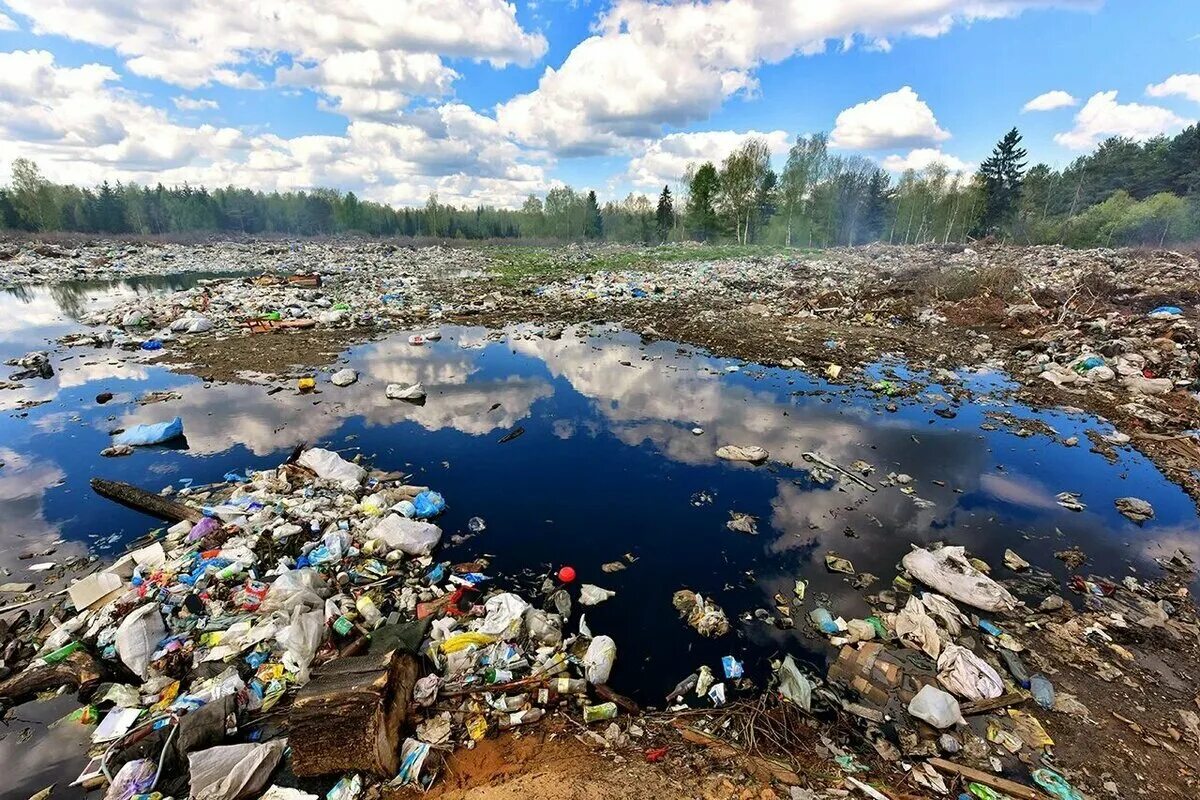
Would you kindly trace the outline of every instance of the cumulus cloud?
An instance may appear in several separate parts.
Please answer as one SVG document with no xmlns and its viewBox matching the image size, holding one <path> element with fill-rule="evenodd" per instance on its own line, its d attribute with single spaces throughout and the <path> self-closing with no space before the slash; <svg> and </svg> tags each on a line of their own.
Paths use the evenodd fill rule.
<svg viewBox="0 0 1200 800">
<path fill-rule="evenodd" d="M 923 0 L 919 3 L 842 0 L 837 3 L 819 3 L 808 0 L 683 0 L 666 4 L 649 0 L 617 0 L 597 21 L 594 34 L 577 45 L 558 68 L 547 67 L 536 89 L 500 105 L 497 113 L 501 123 L 523 141 L 569 153 L 607 152 L 628 145 L 630 139 L 657 137 L 665 124 L 679 126 L 705 118 L 730 96 L 753 94 L 757 88 L 755 73 L 761 65 L 779 62 L 798 54 L 811 55 L 826 51 L 829 41 L 848 48 L 858 42 L 886 51 L 892 37 L 935 37 L 957 24 L 1011 16 L 1036 7 L 1094 8 L 1099 0 Z"/>
<path fill-rule="evenodd" d="M 1116 99 L 1118 94 L 1116 90 L 1094 94 L 1075 116 L 1075 123 L 1073 129 L 1055 135 L 1055 141 L 1068 148 L 1078 150 L 1090 149 L 1103 139 L 1110 136 L 1121 136 L 1139 140 L 1144 140 L 1185 127 L 1190 121 L 1163 107 L 1133 103 L 1123 104 Z"/>
<path fill-rule="evenodd" d="M 1145 92 L 1148 96 L 1160 98 L 1177 95 L 1182 96 L 1194 102 L 1200 102 L 1200 74 L 1173 74 L 1161 83 L 1148 85 Z"/>
<path fill-rule="evenodd" d="M 935 148 L 917 148 L 910 151 L 905 155 L 893 154 L 886 157 L 881 161 L 881 165 L 887 170 L 894 173 L 900 173 L 909 170 L 920 171 L 934 164 L 942 164 L 951 172 L 970 172 L 974 170 L 975 165 Z"/>
<path fill-rule="evenodd" d="M 1028 101 L 1022 108 L 1022 112 L 1038 112 L 1049 111 L 1065 107 L 1072 107 L 1078 105 L 1078 100 L 1066 91 L 1060 90 L 1053 90 L 1044 93 Z"/>
<path fill-rule="evenodd" d="M 910 86 L 905 86 L 898 90 L 848 108 L 839 114 L 830 137 L 830 146 L 848 149 L 877 149 L 899 147 L 916 147 L 935 144 L 950 139 L 950 134 L 940 127 L 931 109 Z"/>
<path fill-rule="evenodd" d="M 333 107 L 354 115 L 360 108 L 372 113 L 396 111 L 406 90 L 433 87 L 439 95 L 455 74 L 441 63 L 439 56 L 467 57 L 487 61 L 495 66 L 536 63 L 548 47 L 542 34 L 526 32 L 517 21 L 515 5 L 505 0 L 344 0 L 333 5 L 315 0 L 259 0 L 250 4 L 236 0 L 182 0 L 170 3 L 129 3 L 124 0 L 97 0 L 82 6 L 74 0 L 11 0 L 8 5 L 31 20 L 35 34 L 55 34 L 116 50 L 133 73 L 189 88 L 218 83 L 238 88 L 257 88 L 264 84 L 259 75 L 283 60 L 293 64 L 284 71 L 288 82 L 310 84 L 333 99 Z M 357 68 L 364 72 L 348 80 L 347 73 Z"/>
<path fill-rule="evenodd" d="M 709 161 L 719 165 L 726 156 L 749 138 L 760 137 L 766 139 L 773 155 L 785 154 L 789 146 L 788 134 L 781 130 L 762 132 L 753 130 L 745 132 L 725 131 L 712 131 L 681 133 L 674 133 L 652 142 L 641 155 L 631 159 L 627 173 L 628 180 L 637 187 L 656 188 L 679 180 L 690 164 L 697 164 Z"/>
<path fill-rule="evenodd" d="M 182 111 L 194 111 L 215 110 L 219 108 L 218 102 L 214 100 L 202 98 L 193 98 L 185 96 L 175 96 L 172 101 L 176 108 Z"/>
<path fill-rule="evenodd" d="M 18 25 L 10 18 L 0 11 L 0 32 L 7 31 L 15 31 L 19 30 Z"/>
<path fill-rule="evenodd" d="M 511 206 L 545 183 L 544 166 L 501 134 L 497 122 L 455 102 L 399 117 L 394 124 L 355 119 L 343 135 L 311 135 L 286 138 L 271 134 L 252 135 L 235 128 L 175 124 L 162 109 L 150 107 L 119 87 L 117 74 L 109 67 L 95 63 L 72 68 L 57 65 L 52 54 L 41 50 L 0 53 L 0 174 L 6 173 L 13 159 L 23 156 L 35 159 L 51 180 L 89 185 L 105 180 L 247 186 L 255 189 L 287 191 L 329 185 L 351 190 L 366 198 L 394 204 L 419 204 L 434 190 L 448 203 L 487 202 Z"/>
</svg>

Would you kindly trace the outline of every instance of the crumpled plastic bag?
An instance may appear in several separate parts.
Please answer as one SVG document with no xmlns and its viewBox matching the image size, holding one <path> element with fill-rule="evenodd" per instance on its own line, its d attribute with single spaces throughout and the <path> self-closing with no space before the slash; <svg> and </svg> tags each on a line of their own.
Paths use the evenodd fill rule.
<svg viewBox="0 0 1200 800">
<path fill-rule="evenodd" d="M 730 629 L 728 618 L 723 610 L 713 602 L 706 600 L 698 593 L 684 589 L 676 592 L 673 596 L 673 605 L 690 626 L 702 635 L 712 639 L 729 633 Z"/>
<path fill-rule="evenodd" d="M 811 704 L 812 684 L 797 667 L 792 656 L 786 655 L 779 667 L 775 672 L 779 692 L 787 699 L 807 711 L 811 710 Z"/>
<path fill-rule="evenodd" d="M 438 526 L 431 523 L 408 519 L 397 514 L 388 514 L 368 533 L 371 538 L 382 540 L 391 549 L 398 549 L 410 556 L 429 556 L 440 542 L 442 531 Z"/>
<path fill-rule="evenodd" d="M 154 761 L 147 759 L 135 759 L 125 763 L 113 778 L 112 782 L 105 792 L 104 800 L 128 800 L 134 795 L 143 793 L 149 790 L 154 781 L 154 777 L 157 771 L 157 765 Z"/>
<path fill-rule="evenodd" d="M 135 674 L 144 680 L 149 677 L 147 672 L 151 655 L 168 633 L 156 603 L 151 603 L 135 610 L 125 617 L 117 629 L 115 643 L 117 652 L 123 663 Z"/>
<path fill-rule="evenodd" d="M 430 744 L 408 737 L 402 744 L 401 753 L 401 764 L 394 782 L 400 785 L 413 785 L 420 786 L 420 774 L 425 761 L 430 751 Z"/>
<path fill-rule="evenodd" d="M 607 683 L 616 658 L 617 650 L 615 642 L 610 636 L 602 635 L 592 639 L 585 654 L 583 661 L 587 681 L 593 685 L 602 685 Z"/>
<path fill-rule="evenodd" d="M 958 702 L 953 696 L 931 684 L 927 684 L 913 698 L 908 707 L 908 712 L 912 715 L 939 729 L 944 729 L 957 724 L 966 724 Z"/>
<path fill-rule="evenodd" d="M 316 570 L 309 567 L 282 572 L 272 583 L 259 609 L 263 614 L 278 611 L 292 612 L 294 609 L 301 608 L 312 610 L 324 608 L 324 597 L 329 591 L 326 579 Z"/>
<path fill-rule="evenodd" d="M 179 416 L 169 421 L 158 423 L 135 425 L 114 436 L 111 443 L 115 446 L 144 446 L 162 443 L 183 436 L 183 421 Z"/>
<path fill-rule="evenodd" d="M 992 667 L 967 648 L 954 644 L 947 644 L 938 659 L 938 680 L 947 690 L 960 697 L 974 701 L 999 697 L 1004 693 L 1004 682 Z"/>
<path fill-rule="evenodd" d="M 525 612 L 530 608 L 529 604 L 514 593 L 502 593 L 490 597 L 485 604 L 486 616 L 475 630 L 481 633 L 508 640 L 519 638 L 523 628 Z"/>
<path fill-rule="evenodd" d="M 562 619 L 558 615 L 531 607 L 525 611 L 525 626 L 530 639 L 536 646 L 557 647 L 562 643 Z"/>
<path fill-rule="evenodd" d="M 278 739 L 265 743 L 250 743 L 219 746 L 188 754 L 191 800 L 240 800 L 258 797 L 269 781 L 286 747 L 286 739 Z"/>
<path fill-rule="evenodd" d="M 947 546 L 935 551 L 916 547 L 902 558 L 902 565 L 914 578 L 947 596 L 972 607 L 993 612 L 1008 611 L 1016 607 L 1018 601 L 1008 590 L 977 570 L 965 556 L 965 549 L 961 546 Z"/>
<path fill-rule="evenodd" d="M 921 595 L 921 601 L 928 614 L 941 622 L 946 631 L 953 637 L 957 637 L 961 634 L 963 624 L 969 624 L 969 618 L 959 610 L 951 600 L 933 592 L 926 592 Z"/>
<path fill-rule="evenodd" d="M 275 638 L 286 650 L 281 661 L 286 669 L 297 674 L 299 683 L 308 683 L 308 669 L 323 639 L 325 614 L 323 609 L 307 611 L 300 607 L 296 607 L 287 626 L 277 631 Z"/>
<path fill-rule="evenodd" d="M 905 608 L 896 614 L 893 629 L 898 638 L 905 646 L 922 651 L 936 660 L 941 652 L 941 641 L 936 623 L 927 613 L 921 600 L 914 596 L 910 596 Z"/>
<path fill-rule="evenodd" d="M 200 333 L 210 331 L 213 327 L 213 323 L 206 316 L 199 314 L 188 314 L 178 318 L 171 323 L 169 327 L 172 332 L 181 333 Z"/>
<path fill-rule="evenodd" d="M 617 592 L 609 590 L 590 584 L 582 584 L 579 603 L 584 606 L 594 606 L 614 596 Z"/>
<path fill-rule="evenodd" d="M 336 453 L 322 448 L 313 448 L 302 453 L 297 462 L 301 466 L 312 470 L 320 479 L 336 482 L 344 489 L 353 490 L 361 485 L 367 474 L 366 469 L 343 459 Z"/>
</svg>

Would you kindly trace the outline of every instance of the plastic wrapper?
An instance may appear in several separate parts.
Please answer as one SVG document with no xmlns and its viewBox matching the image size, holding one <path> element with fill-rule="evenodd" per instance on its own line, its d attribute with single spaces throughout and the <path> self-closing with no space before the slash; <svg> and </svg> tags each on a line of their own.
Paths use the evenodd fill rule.
<svg viewBox="0 0 1200 800">
<path fill-rule="evenodd" d="M 611 637 L 602 635 L 592 639 L 584 656 L 583 663 L 587 680 L 593 685 L 602 685 L 607 683 L 617 655 L 617 650 L 615 642 Z"/>
<path fill-rule="evenodd" d="M 169 634 L 159 612 L 158 605 L 152 603 L 138 608 L 125 617 L 118 628 L 116 635 L 116 649 L 123 663 L 134 673 L 144 679 L 148 677 L 148 667 L 151 655 L 156 650 L 158 643 Z"/>
<path fill-rule="evenodd" d="M 286 740 L 279 739 L 264 743 L 251 743 L 220 746 L 188 754 L 191 800 L 243 800 L 249 798 L 257 798 L 267 784 L 286 747 Z"/>
</svg>

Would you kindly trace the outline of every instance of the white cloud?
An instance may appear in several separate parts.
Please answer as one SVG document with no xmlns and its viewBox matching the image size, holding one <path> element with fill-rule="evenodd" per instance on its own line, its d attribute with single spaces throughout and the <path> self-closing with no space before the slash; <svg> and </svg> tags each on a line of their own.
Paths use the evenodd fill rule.
<svg viewBox="0 0 1200 800">
<path fill-rule="evenodd" d="M 218 102 L 214 100 L 202 98 L 193 98 L 185 96 L 175 96 L 172 101 L 176 108 L 182 111 L 192 111 L 215 110 L 219 108 Z"/>
<path fill-rule="evenodd" d="M 558 68 L 546 68 L 535 91 L 515 97 L 498 108 L 497 115 L 502 124 L 521 140 L 567 153 L 608 152 L 628 145 L 630 140 L 655 138 L 666 124 L 680 126 L 708 116 L 732 95 L 752 95 L 758 87 L 754 72 L 763 64 L 776 63 L 798 54 L 809 55 L 824 52 L 831 41 L 845 48 L 860 42 L 886 51 L 892 37 L 942 35 L 956 24 L 1012 16 L 1036 7 L 1095 8 L 1100 0 L 922 0 L 918 2 L 884 2 L 880 0 L 840 0 L 836 3 L 806 0 L 687 0 L 665 3 L 648 0 L 616 0 L 595 24 L 595 34 L 579 43 Z"/>
<path fill-rule="evenodd" d="M 968 173 L 974 171 L 976 166 L 955 156 L 944 153 L 937 148 L 919 148 L 911 150 L 907 155 L 902 156 L 898 154 L 889 155 L 882 160 L 881 165 L 887 170 L 894 173 L 901 173 L 908 170 L 920 171 L 936 163 L 942 164 L 951 172 L 961 172 Z"/>
<path fill-rule="evenodd" d="M 1117 101 L 1117 90 L 1094 94 L 1076 115 L 1074 129 L 1054 135 L 1055 142 L 1071 149 L 1084 150 L 1094 147 L 1100 140 L 1110 136 L 1121 136 L 1139 140 L 1144 140 L 1185 127 L 1190 121 L 1165 108 L 1134 103 L 1122 104 Z"/>
<path fill-rule="evenodd" d="M 1022 112 L 1040 112 L 1053 110 L 1066 107 L 1072 107 L 1078 105 L 1078 100 L 1066 91 L 1060 90 L 1053 90 L 1044 93 L 1032 99 L 1023 106 Z"/>
<path fill-rule="evenodd" d="M 654 189 L 674 183 L 681 178 L 689 164 L 699 164 L 709 160 L 718 165 L 732 151 L 738 147 L 748 138 L 761 137 L 766 139 L 773 155 L 781 155 L 787 152 L 789 145 L 788 133 L 781 130 L 762 132 L 752 130 L 747 132 L 725 131 L 714 131 L 675 133 L 652 142 L 641 155 L 631 159 L 627 173 L 628 182 L 643 188 Z"/>
<path fill-rule="evenodd" d="M 1161 83 L 1148 85 L 1145 92 L 1148 96 L 1160 98 L 1175 95 L 1183 96 L 1194 102 L 1200 102 L 1200 74 L 1173 74 Z"/>
<path fill-rule="evenodd" d="M 216 82 L 238 88 L 258 88 L 264 84 L 258 73 L 267 73 L 283 59 L 294 65 L 284 71 L 290 82 L 311 83 L 334 99 L 334 107 L 352 114 L 393 112 L 404 105 L 401 95 L 410 88 L 442 94 L 455 73 L 442 65 L 439 55 L 488 60 L 493 66 L 533 64 L 548 47 L 542 34 L 526 32 L 517 21 L 515 5 L 505 0 L 342 0 L 336 4 L 312 0 L 178 0 L 168 3 L 130 3 L 125 0 L 98 0 L 82 5 L 75 0 L 11 0 L 7 5 L 30 18 L 35 34 L 54 34 L 114 49 L 132 72 L 191 89 Z M 354 67 L 368 72 L 348 79 Z"/>
<path fill-rule="evenodd" d="M 86 185 L 108 180 L 247 186 L 254 189 L 289 191 L 328 185 L 354 191 L 362 197 L 394 204 L 420 204 L 432 190 L 446 203 L 482 202 L 513 206 L 545 184 L 545 161 L 524 152 L 502 134 L 496 121 L 455 102 L 406 114 L 393 124 L 355 119 L 343 135 L 300 136 L 252 135 L 238 129 L 208 125 L 190 126 L 174 123 L 163 110 L 147 106 L 118 86 L 118 76 L 111 68 L 93 63 L 74 68 L 55 65 L 53 54 L 43 51 L 0 52 L 0 174 L 6 174 L 15 157 L 33 157 L 51 180 Z"/>
<path fill-rule="evenodd" d="M 930 107 L 907 85 L 898 90 L 848 108 L 839 114 L 830 137 L 830 146 L 847 149 L 875 149 L 932 145 L 950 138 L 950 134 L 940 127 Z"/>
<path fill-rule="evenodd" d="M 0 32 L 5 31 L 15 31 L 20 30 L 14 20 L 4 14 L 5 13 L 0 12 Z"/>
</svg>

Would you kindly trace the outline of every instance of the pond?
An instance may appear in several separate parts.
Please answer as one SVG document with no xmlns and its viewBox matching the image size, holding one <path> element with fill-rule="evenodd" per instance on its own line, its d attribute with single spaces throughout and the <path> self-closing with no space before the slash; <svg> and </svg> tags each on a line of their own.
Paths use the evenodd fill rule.
<svg viewBox="0 0 1200 800">
<path fill-rule="evenodd" d="M 442 340 L 416 348 L 400 334 L 351 348 L 342 360 L 360 372 L 360 382 L 340 390 L 321 372 L 317 394 L 298 394 L 294 383 L 212 384 L 156 366 L 147 354 L 85 347 L 52 351 L 55 376 L 1 393 L 0 446 L 0 564 L 15 581 L 39 582 L 29 565 L 91 552 L 112 555 L 159 523 L 93 495 L 87 481 L 99 475 L 151 489 L 217 481 L 227 472 L 275 467 L 300 442 L 365 456 L 378 468 L 405 471 L 444 494 L 449 508 L 438 521 L 448 535 L 465 534 L 471 516 L 486 520 L 484 532 L 438 551 L 443 560 L 463 561 L 487 554 L 498 584 L 530 591 L 548 570 L 571 564 L 582 580 L 617 592 L 614 598 L 586 611 L 591 630 L 613 636 L 620 648 L 612 686 L 652 705 L 696 666 L 735 654 L 761 684 L 770 658 L 786 651 L 820 663 L 828 648 L 799 615 L 790 631 L 753 616 L 776 616 L 774 595 L 790 596 L 798 578 L 809 581 L 805 613 L 820 603 L 847 619 L 867 612 L 864 594 L 886 588 L 909 544 L 961 543 L 1007 578 L 1001 558 L 1008 547 L 1061 582 L 1072 574 L 1053 553 L 1078 544 L 1097 574 L 1155 573 L 1153 558 L 1194 547 L 1198 520 L 1193 502 L 1138 452 L 1120 449 L 1114 463 L 1089 448 L 1088 431 L 1110 432 L 1111 426 L 1075 411 L 1035 411 L 1012 402 L 1005 375 L 960 372 L 955 382 L 880 362 L 872 373 L 912 392 L 896 397 L 809 376 L 801 371 L 757 366 L 604 326 L 569 327 L 560 340 L 544 339 L 530 326 L 499 331 L 445 326 Z M 76 328 L 79 310 L 136 293 L 185 286 L 188 278 L 30 290 L 0 296 L 0 359 L 18 356 Z M 10 722 L 0 756 L 28 777 L 27 795 L 52 781 L 69 782 L 83 749 L 62 743 L 65 733 L 34 724 L 29 742 L 19 741 L 23 724 Z M 187 447 L 141 450 L 126 458 L 102 459 L 111 429 L 182 416 Z M 734 634 L 718 640 L 701 639 L 676 616 L 670 596 L 684 586 L 716 599 L 734 622 Z M 813 473 L 806 452 L 843 467 L 866 461 L 875 492 Z M 759 445 L 772 454 L 762 467 L 721 461 L 713 453 L 724 444 Z M 824 567 L 829 550 L 882 580 L 862 589 Z M 1113 500 L 1131 494 L 1152 502 L 1157 516 L 1139 527 L 1116 512 Z M 384 385 L 419 381 L 429 390 L 424 407 L 386 399 Z M 733 512 L 756 518 L 754 535 L 727 528 Z M 18 710 L 23 719 L 51 720 L 74 707 L 68 704 L 51 716 L 32 704 Z M 176 391 L 176 400 L 139 406 L 136 398 L 149 391 Z M 1063 491 L 1078 492 L 1086 510 L 1073 513 L 1055 500 Z M 607 574 L 601 564 L 625 560 L 627 569 Z M 1015 424 L 997 424 L 996 412 L 1016 418 Z M 100 392 L 114 393 L 107 405 L 95 402 Z M 18 401 L 49 401 L 22 409 Z M 52 556 L 21 559 L 53 548 Z"/>
</svg>

